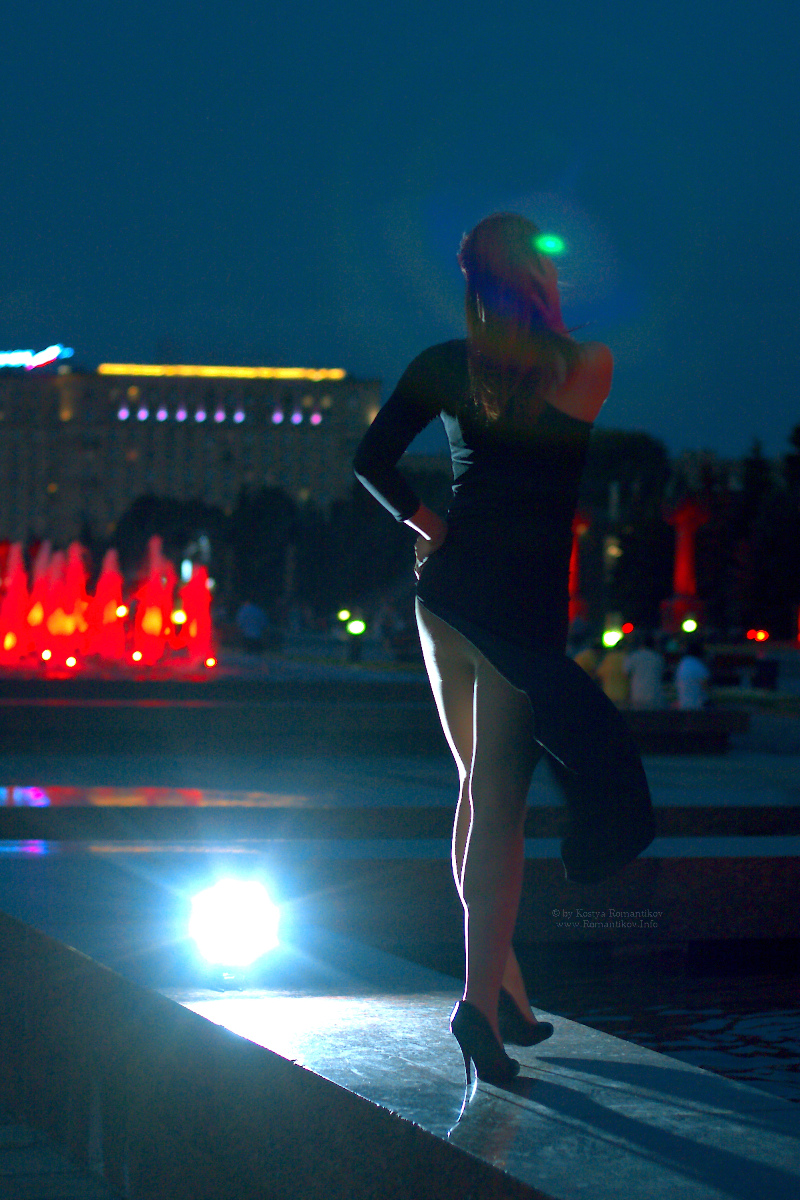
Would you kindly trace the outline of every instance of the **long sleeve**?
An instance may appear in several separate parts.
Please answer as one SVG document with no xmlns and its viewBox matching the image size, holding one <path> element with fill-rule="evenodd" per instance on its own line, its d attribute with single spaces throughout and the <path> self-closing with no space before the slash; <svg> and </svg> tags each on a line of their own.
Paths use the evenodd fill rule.
<svg viewBox="0 0 800 1200">
<path fill-rule="evenodd" d="M 378 413 L 358 447 L 353 464 L 355 475 L 368 491 L 399 521 L 404 521 L 418 510 L 420 500 L 397 468 L 397 463 L 413 440 L 440 412 L 440 400 L 437 394 L 434 352 L 439 348 L 434 347 L 420 355 L 409 365 L 391 396 Z"/>
</svg>

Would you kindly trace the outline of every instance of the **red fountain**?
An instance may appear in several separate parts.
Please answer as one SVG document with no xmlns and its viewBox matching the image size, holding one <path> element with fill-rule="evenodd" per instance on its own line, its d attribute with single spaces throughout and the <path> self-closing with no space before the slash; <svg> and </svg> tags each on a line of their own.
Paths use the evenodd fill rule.
<svg viewBox="0 0 800 1200">
<path fill-rule="evenodd" d="M 709 513 L 703 505 L 688 498 L 664 518 L 676 528 L 676 538 L 673 583 L 673 596 L 661 603 L 662 626 L 665 631 L 676 633 L 681 630 L 683 622 L 688 618 L 693 618 L 699 626 L 704 620 L 704 603 L 698 599 L 695 570 L 695 541 L 697 530 L 709 520 Z"/>
<path fill-rule="evenodd" d="M 14 544 L 10 549 L 5 566 L 5 572 L 2 582 L 5 593 L 0 604 L 0 663 L 7 665 L 16 665 L 31 649 L 31 641 L 28 630 L 27 619 L 30 606 L 27 575 L 24 564 L 22 549 L 19 544 Z"/>
<path fill-rule="evenodd" d="M 211 595 L 206 567 L 196 567 L 180 594 L 182 624 L 173 632 L 180 619 L 173 610 L 177 575 L 171 562 L 163 555 L 161 538 L 150 539 L 144 578 L 129 604 L 125 599 L 123 578 L 115 549 L 107 552 L 92 596 L 87 591 L 88 570 L 86 550 L 77 542 L 70 545 L 67 552 L 52 553 L 48 541 L 40 545 L 33 565 L 30 591 L 22 547 L 18 542 L 8 548 L 0 581 L 0 666 L 26 670 L 41 668 L 61 674 L 88 667 L 142 668 L 156 666 L 170 671 L 216 665 L 210 609 Z"/>
<path fill-rule="evenodd" d="M 580 592 L 580 541 L 588 532 L 590 525 L 589 518 L 583 513 L 579 511 L 574 514 L 572 525 L 572 546 L 569 573 L 569 620 L 570 624 L 578 617 L 582 618 L 586 616 L 588 609 L 587 605 Z"/>
<path fill-rule="evenodd" d="M 183 643 L 188 649 L 190 662 L 197 664 L 204 662 L 213 656 L 211 616 L 210 612 L 211 594 L 207 570 L 204 566 L 194 567 L 191 579 L 180 590 L 181 612 L 184 618 L 183 625 Z"/>
<path fill-rule="evenodd" d="M 125 658 L 126 634 L 124 620 L 129 611 L 123 600 L 123 578 L 119 568 L 117 551 L 111 548 L 105 555 L 94 595 L 86 611 L 87 630 L 85 644 L 85 654 L 90 657 L 95 655 L 107 662 L 121 662 Z"/>
</svg>

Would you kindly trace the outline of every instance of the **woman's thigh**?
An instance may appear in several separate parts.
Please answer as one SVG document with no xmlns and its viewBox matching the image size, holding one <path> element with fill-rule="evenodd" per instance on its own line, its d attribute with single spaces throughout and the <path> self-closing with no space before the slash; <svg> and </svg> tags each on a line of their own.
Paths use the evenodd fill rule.
<svg viewBox="0 0 800 1200">
<path fill-rule="evenodd" d="M 516 822 L 524 809 L 534 769 L 543 751 L 535 739 L 532 708 L 527 695 L 510 684 L 482 655 L 476 674 L 474 706 L 474 746 L 470 788 L 474 812 L 483 807 L 493 810 L 496 818 Z"/>
<path fill-rule="evenodd" d="M 470 793 L 477 790 L 479 802 L 497 795 L 506 807 L 515 809 L 526 800 L 533 771 L 543 751 L 534 738 L 533 714 L 527 695 L 512 686 L 469 640 L 417 601 L 417 616 L 424 659 L 444 731 L 463 779 L 471 777 Z"/>
<path fill-rule="evenodd" d="M 426 668 L 444 732 L 456 762 L 462 781 L 469 776 L 473 754 L 473 701 L 477 668 L 476 650 L 467 639 L 427 609 L 418 599 L 416 609 L 421 645 Z"/>
</svg>

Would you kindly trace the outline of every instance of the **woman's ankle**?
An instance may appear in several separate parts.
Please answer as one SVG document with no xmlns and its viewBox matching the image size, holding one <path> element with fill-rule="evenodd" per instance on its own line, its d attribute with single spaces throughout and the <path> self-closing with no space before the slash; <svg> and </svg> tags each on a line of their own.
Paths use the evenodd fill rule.
<svg viewBox="0 0 800 1200">
<path fill-rule="evenodd" d="M 491 998 L 481 991 L 466 989 L 462 1000 L 480 1012 L 489 1025 L 498 1041 L 502 1042 L 498 1026 L 497 1003 L 492 1005 Z"/>
</svg>

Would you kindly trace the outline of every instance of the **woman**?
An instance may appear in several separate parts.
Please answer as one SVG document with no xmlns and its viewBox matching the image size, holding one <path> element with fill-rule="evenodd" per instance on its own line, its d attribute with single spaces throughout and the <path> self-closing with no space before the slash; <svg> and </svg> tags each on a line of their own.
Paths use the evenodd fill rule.
<svg viewBox="0 0 800 1200">
<path fill-rule="evenodd" d="M 416 532 L 417 617 L 424 657 L 444 731 L 458 767 L 460 787 L 452 844 L 453 875 L 465 910 L 466 987 L 450 1019 L 462 1052 L 469 1084 L 471 1060 L 480 1079 L 503 1084 L 518 1072 L 519 1064 L 505 1054 L 501 1041 L 530 1046 L 552 1034 L 552 1026 L 534 1019 L 511 943 L 522 885 L 526 799 L 535 765 L 544 750 L 549 753 L 571 820 L 561 849 L 568 880 L 596 883 L 634 858 L 653 838 L 652 807 L 641 763 L 615 708 L 566 654 L 571 524 L 591 426 L 611 387 L 612 357 L 603 344 L 577 345 L 562 324 L 555 264 L 537 249 L 538 228 L 519 215 L 498 214 L 485 219 L 463 239 L 458 258 L 466 279 L 467 340 L 436 345 L 414 359 L 363 439 L 353 463 L 357 477 L 389 511 Z M 441 415 L 451 446 L 454 497 L 445 521 L 421 503 L 395 466 L 414 437 L 433 419 Z M 614 792 L 609 794 L 610 765 L 614 767 Z"/>
</svg>

